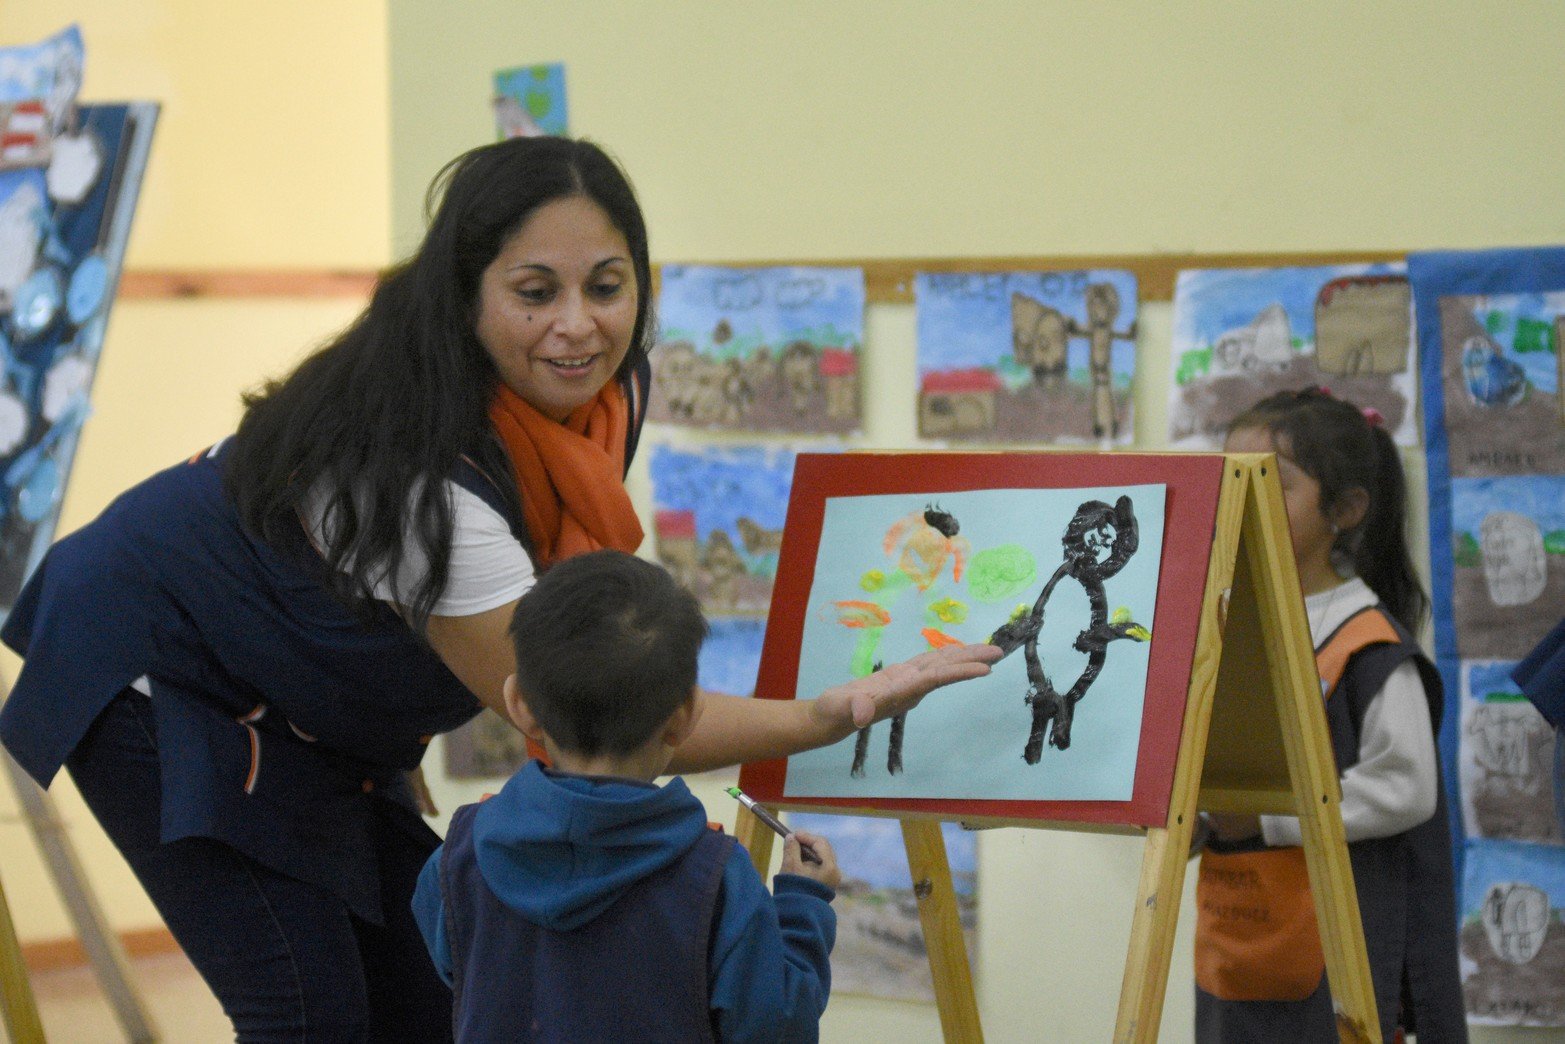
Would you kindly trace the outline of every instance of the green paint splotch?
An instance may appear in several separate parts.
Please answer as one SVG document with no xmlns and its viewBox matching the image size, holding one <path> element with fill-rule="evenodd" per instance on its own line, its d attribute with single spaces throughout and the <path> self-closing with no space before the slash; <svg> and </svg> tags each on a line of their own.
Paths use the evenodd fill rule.
<svg viewBox="0 0 1565 1044">
<path fill-rule="evenodd" d="M 1020 545 L 1008 544 L 982 550 L 974 555 L 968 566 L 968 585 L 973 597 L 980 601 L 991 602 L 1004 600 L 1031 586 L 1037 578 L 1037 565 L 1034 556 Z"/>
</svg>

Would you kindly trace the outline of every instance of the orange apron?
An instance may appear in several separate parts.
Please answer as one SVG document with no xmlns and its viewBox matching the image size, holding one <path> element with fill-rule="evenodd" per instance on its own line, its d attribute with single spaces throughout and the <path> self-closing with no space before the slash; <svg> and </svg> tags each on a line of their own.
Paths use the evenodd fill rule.
<svg viewBox="0 0 1565 1044">
<path fill-rule="evenodd" d="M 1298 1001 L 1307 998 L 1320 985 L 1325 964 L 1303 850 L 1297 846 L 1240 853 L 1203 852 L 1198 870 L 1195 976 L 1200 989 L 1225 1001 Z M 1317 652 L 1317 667 L 1325 698 L 1329 700 L 1353 655 L 1367 646 L 1401 640 L 1381 611 L 1360 611 L 1341 626 Z"/>
</svg>

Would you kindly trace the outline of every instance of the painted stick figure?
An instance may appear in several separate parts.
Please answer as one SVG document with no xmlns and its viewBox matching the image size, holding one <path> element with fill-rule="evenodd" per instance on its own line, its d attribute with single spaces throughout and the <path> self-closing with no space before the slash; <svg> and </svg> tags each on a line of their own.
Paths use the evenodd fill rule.
<svg viewBox="0 0 1565 1044">
<path fill-rule="evenodd" d="M 1104 581 L 1120 571 L 1136 550 L 1140 539 L 1130 497 L 1121 496 L 1113 507 L 1100 501 L 1086 501 L 1078 507 L 1063 536 L 1064 560 L 1044 587 L 1030 613 L 1020 612 L 990 636 L 989 642 L 1000 647 L 1007 656 L 1020 646 L 1024 651 L 1029 688 L 1025 700 L 1032 708 L 1032 725 L 1023 760 L 1034 765 L 1040 760 L 1045 739 L 1059 750 L 1068 749 L 1075 705 L 1095 681 L 1104 665 L 1108 643 L 1121 639 L 1148 641 L 1151 633 L 1122 610 L 1109 617 Z M 1089 624 L 1075 639 L 1074 648 L 1088 655 L 1087 666 L 1066 693 L 1060 695 L 1045 672 L 1037 648 L 1047 603 L 1058 582 L 1067 574 L 1079 582 L 1088 596 L 1090 608 Z"/>
<path fill-rule="evenodd" d="M 1117 426 L 1112 395 L 1111 350 L 1114 339 L 1134 341 L 1137 327 L 1134 320 L 1126 332 L 1115 331 L 1113 324 L 1119 313 L 1121 304 L 1117 290 L 1111 283 L 1094 283 L 1086 288 L 1086 308 L 1089 323 L 1083 327 L 1071 320 L 1072 333 L 1089 339 L 1089 365 L 1093 388 L 1093 431 L 1097 438 L 1117 436 Z"/>
</svg>

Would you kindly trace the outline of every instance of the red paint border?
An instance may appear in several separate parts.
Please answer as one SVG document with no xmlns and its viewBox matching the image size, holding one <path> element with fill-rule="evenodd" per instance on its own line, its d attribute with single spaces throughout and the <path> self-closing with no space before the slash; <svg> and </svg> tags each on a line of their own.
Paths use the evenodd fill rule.
<svg viewBox="0 0 1565 1044">
<path fill-rule="evenodd" d="M 1221 454 L 1035 453 L 839 453 L 798 454 L 755 698 L 789 699 L 796 689 L 798 655 L 828 497 L 892 494 L 924 494 L 1010 488 L 1074 488 L 1160 484 L 1166 485 L 1164 539 L 1139 749 L 1132 796 L 1129 801 L 958 800 L 784 796 L 787 761 L 782 759 L 744 765 L 740 786 L 754 798 L 772 804 L 928 814 L 947 819 L 1006 818 L 1148 827 L 1165 825 L 1213 537 L 1223 466 Z"/>
</svg>

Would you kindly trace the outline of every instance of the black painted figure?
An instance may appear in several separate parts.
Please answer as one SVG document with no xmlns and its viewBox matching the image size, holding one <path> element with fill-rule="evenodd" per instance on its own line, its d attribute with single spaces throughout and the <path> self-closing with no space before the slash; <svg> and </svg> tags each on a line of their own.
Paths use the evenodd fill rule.
<svg viewBox="0 0 1565 1044">
<path fill-rule="evenodd" d="M 1081 503 L 1063 536 L 1064 560 L 1042 590 L 1030 613 L 1018 615 L 997 630 L 988 640 L 1008 655 L 1020 646 L 1024 651 L 1029 686 L 1026 699 L 1033 712 L 1032 729 L 1024 751 L 1025 762 L 1035 764 L 1040 760 L 1045 740 L 1060 750 L 1068 749 L 1075 705 L 1097 679 L 1106 659 L 1106 645 L 1117 639 L 1144 641 L 1150 636 L 1146 628 L 1129 619 L 1110 621 L 1103 582 L 1120 571 L 1138 548 L 1138 528 L 1130 498 L 1122 495 L 1113 507 L 1098 500 Z M 1066 693 L 1058 692 L 1044 670 L 1037 648 L 1047 603 L 1058 582 L 1067 574 L 1081 583 L 1090 603 L 1090 625 L 1078 634 L 1073 647 L 1088 655 L 1088 664 Z"/>
</svg>

